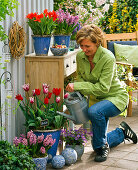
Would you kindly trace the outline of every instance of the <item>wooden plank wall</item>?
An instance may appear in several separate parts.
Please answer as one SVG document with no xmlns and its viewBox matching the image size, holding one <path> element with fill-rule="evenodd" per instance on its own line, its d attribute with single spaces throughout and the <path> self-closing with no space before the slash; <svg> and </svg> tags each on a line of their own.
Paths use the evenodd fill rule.
<svg viewBox="0 0 138 170">
<path fill-rule="evenodd" d="M 12 87 L 13 85 L 12 92 L 12 99 L 8 99 L 6 98 L 7 94 L 6 89 L 10 90 L 11 88 L 11 83 L 8 82 L 6 86 L 2 83 L 1 82 L 0 99 L 1 108 L 0 117 L 0 132 L 1 130 L 0 136 L 0 140 L 8 140 L 11 144 L 14 137 L 19 135 L 20 133 L 24 133 L 24 127 L 23 125 L 24 121 L 24 117 L 20 110 L 21 109 L 18 109 L 16 114 L 13 113 L 17 105 L 17 101 L 15 99 L 16 94 L 19 93 L 24 94 L 22 88 L 22 86 L 25 82 L 25 57 L 23 57 L 19 60 L 17 60 L 13 58 L 10 59 L 12 60 L 8 63 L 3 63 L 4 54 L 2 51 L 4 44 L 3 42 L 0 42 L 0 56 L 2 56 L 1 63 L 1 67 L 5 65 L 6 69 L 0 69 L 0 75 L 2 75 L 5 71 L 9 71 L 11 73 L 12 77 Z M 31 30 L 26 23 L 26 15 L 31 12 L 36 12 L 41 13 L 44 9 L 48 9 L 48 11 L 52 11 L 53 9 L 53 0 L 18 0 L 19 4 L 18 8 L 14 10 L 14 17 L 7 16 L 5 21 L 0 23 L 1 26 L 2 24 L 8 36 L 11 25 L 12 26 L 13 21 L 18 21 L 19 25 L 21 25 L 24 29 L 26 33 L 28 38 L 27 40 L 27 44 L 25 52 L 25 55 L 34 52 L 32 38 L 31 36 L 32 32 Z M 8 73 L 7 73 L 2 76 L 2 80 L 4 80 L 7 76 L 8 78 Z M 8 40 L 6 40 L 5 43 L 8 43 Z"/>
</svg>

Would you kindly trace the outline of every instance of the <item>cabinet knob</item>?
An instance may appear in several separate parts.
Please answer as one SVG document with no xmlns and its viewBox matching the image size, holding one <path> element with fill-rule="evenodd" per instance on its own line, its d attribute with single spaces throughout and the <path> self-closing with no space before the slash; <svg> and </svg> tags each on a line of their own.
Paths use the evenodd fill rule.
<svg viewBox="0 0 138 170">
<path fill-rule="evenodd" d="M 66 64 L 66 68 L 70 67 L 68 66 L 70 65 Z"/>
</svg>

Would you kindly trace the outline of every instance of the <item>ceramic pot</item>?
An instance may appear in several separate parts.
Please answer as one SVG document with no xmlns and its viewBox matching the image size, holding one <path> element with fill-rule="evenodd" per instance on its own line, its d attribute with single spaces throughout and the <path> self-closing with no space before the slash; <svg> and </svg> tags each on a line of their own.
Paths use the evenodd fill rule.
<svg viewBox="0 0 138 170">
<path fill-rule="evenodd" d="M 34 41 L 34 49 L 37 56 L 41 56 L 48 55 L 49 48 L 50 46 L 51 36 L 38 36 L 32 35 L 32 37 Z"/>
<path fill-rule="evenodd" d="M 33 160 L 35 164 L 36 165 L 35 170 L 46 170 L 47 160 L 48 160 L 48 156 L 40 158 L 33 158 Z"/>
<path fill-rule="evenodd" d="M 66 45 L 67 48 L 69 48 L 70 41 L 70 37 L 72 36 L 68 35 L 54 35 L 54 45 L 59 44 L 57 45 L 62 45 L 60 44 L 65 45 Z"/>
<path fill-rule="evenodd" d="M 81 160 L 81 158 L 84 152 L 84 146 L 80 145 L 74 145 L 76 146 L 72 145 L 66 145 L 66 148 L 73 148 L 77 153 L 77 160 Z"/>
<path fill-rule="evenodd" d="M 52 147 L 48 150 L 48 163 L 50 163 L 51 162 L 53 157 L 56 155 L 59 142 L 61 130 L 57 129 L 53 130 L 34 130 L 34 134 L 37 136 L 41 136 L 43 133 L 44 137 L 44 138 L 48 135 L 50 135 L 51 134 L 53 139 L 56 139 L 56 141 Z"/>
</svg>

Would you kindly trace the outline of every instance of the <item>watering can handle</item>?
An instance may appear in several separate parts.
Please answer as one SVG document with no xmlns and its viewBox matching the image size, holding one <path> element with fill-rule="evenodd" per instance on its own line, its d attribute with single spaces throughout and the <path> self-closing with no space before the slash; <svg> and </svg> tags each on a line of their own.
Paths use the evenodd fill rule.
<svg viewBox="0 0 138 170">
<path fill-rule="evenodd" d="M 83 101 L 83 98 L 81 94 L 79 93 L 81 92 L 76 91 L 75 93 L 77 94 L 81 101 L 82 99 Z"/>
</svg>

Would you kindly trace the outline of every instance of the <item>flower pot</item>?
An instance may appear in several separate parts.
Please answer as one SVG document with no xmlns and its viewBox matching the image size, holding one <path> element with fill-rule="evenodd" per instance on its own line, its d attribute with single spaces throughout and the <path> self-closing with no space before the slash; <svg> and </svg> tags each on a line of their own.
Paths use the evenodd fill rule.
<svg viewBox="0 0 138 170">
<path fill-rule="evenodd" d="M 60 137 L 61 130 L 56 129 L 54 130 L 34 130 L 34 134 L 37 136 L 39 136 L 43 134 L 44 136 L 45 137 L 50 134 L 51 134 L 53 139 L 56 139 L 56 141 L 52 147 L 48 150 L 48 163 L 50 163 L 51 162 L 53 157 L 56 155 L 59 141 Z"/>
<path fill-rule="evenodd" d="M 81 160 L 81 158 L 84 152 L 84 146 L 80 145 L 74 145 L 76 146 L 72 145 L 66 145 L 66 148 L 73 148 L 77 153 L 77 160 Z"/>
<path fill-rule="evenodd" d="M 32 37 L 34 41 L 34 49 L 37 56 L 41 56 L 48 55 L 49 48 L 50 46 L 51 36 L 46 36 L 32 35 Z"/>
<path fill-rule="evenodd" d="M 36 166 L 35 169 L 38 170 L 46 170 L 47 160 L 48 160 L 48 156 L 40 158 L 33 158 L 33 160 Z"/>
<path fill-rule="evenodd" d="M 64 45 L 68 46 L 66 47 L 69 48 L 70 41 L 70 37 L 72 36 L 68 35 L 54 35 L 54 46 L 55 44 L 62 45 L 60 44 Z"/>
</svg>

